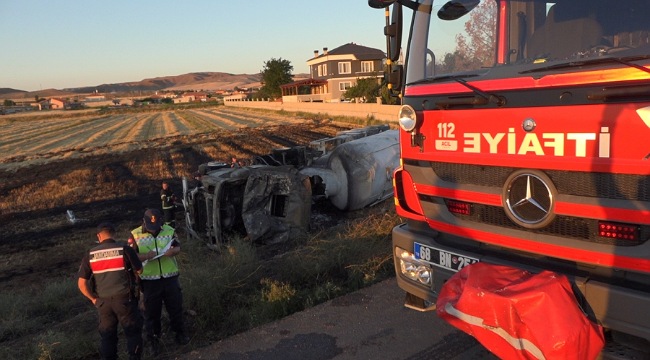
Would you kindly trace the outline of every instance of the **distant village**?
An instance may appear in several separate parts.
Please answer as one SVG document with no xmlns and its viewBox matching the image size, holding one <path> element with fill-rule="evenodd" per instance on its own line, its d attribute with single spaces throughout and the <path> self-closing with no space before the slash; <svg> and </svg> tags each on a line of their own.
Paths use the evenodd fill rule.
<svg viewBox="0 0 650 360">
<path fill-rule="evenodd" d="M 135 107 L 156 104 L 181 104 L 213 102 L 223 102 L 224 97 L 245 98 L 257 89 L 250 88 L 236 88 L 232 90 L 198 91 L 187 91 L 183 92 L 166 90 L 148 92 L 135 94 L 113 93 L 105 94 L 97 92 L 89 94 L 76 94 L 63 97 L 53 97 L 41 98 L 37 96 L 33 99 L 4 99 L 0 109 L 1 115 L 28 111 L 49 110 L 77 110 L 91 108 Z"/>
</svg>

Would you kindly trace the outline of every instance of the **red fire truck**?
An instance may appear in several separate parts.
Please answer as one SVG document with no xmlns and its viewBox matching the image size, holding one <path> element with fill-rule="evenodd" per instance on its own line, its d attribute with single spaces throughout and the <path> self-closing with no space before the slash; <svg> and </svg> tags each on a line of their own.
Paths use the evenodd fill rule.
<svg viewBox="0 0 650 360">
<path fill-rule="evenodd" d="M 433 309 L 440 290 L 449 278 L 468 264 L 484 262 L 540 272 L 544 269 L 568 276 L 584 308 L 605 328 L 607 337 L 629 340 L 630 345 L 642 350 L 650 348 L 650 121 L 650 0 L 369 0 L 370 7 L 386 9 L 389 82 L 393 92 L 401 98 L 402 106 L 399 113 L 401 165 L 394 175 L 394 198 L 397 212 L 406 222 L 394 228 L 392 238 L 398 286 L 407 292 L 407 306 L 422 310 Z M 403 32 L 408 40 L 402 52 L 401 40 Z"/>
</svg>

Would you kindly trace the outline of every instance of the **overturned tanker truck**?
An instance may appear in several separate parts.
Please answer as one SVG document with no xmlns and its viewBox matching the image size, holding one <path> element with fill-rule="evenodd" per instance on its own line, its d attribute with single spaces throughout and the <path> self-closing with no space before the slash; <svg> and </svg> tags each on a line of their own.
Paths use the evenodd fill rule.
<svg viewBox="0 0 650 360">
<path fill-rule="evenodd" d="M 389 125 L 376 125 L 338 132 L 335 137 L 316 140 L 307 145 L 275 149 L 270 154 L 254 157 L 252 165 L 232 168 L 230 164 L 219 162 L 212 162 L 200 165 L 197 179 L 199 184 L 191 188 L 187 179 L 183 179 L 183 204 L 188 235 L 206 241 L 209 246 L 220 247 L 230 235 L 246 237 L 253 242 L 269 244 L 282 242 L 309 231 L 312 204 L 318 201 L 328 201 L 340 211 L 352 211 L 376 204 L 392 197 L 392 173 L 399 165 L 398 130 L 390 130 Z"/>
</svg>

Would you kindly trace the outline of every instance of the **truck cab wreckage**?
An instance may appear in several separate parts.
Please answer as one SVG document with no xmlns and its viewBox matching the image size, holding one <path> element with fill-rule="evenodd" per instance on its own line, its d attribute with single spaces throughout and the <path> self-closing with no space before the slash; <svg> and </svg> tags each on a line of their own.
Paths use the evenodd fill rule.
<svg viewBox="0 0 650 360">
<path fill-rule="evenodd" d="M 190 188 L 188 179 L 183 179 L 183 204 L 188 235 L 206 241 L 209 246 L 218 248 L 226 242 L 230 234 L 247 237 L 250 241 L 269 244 L 283 242 L 309 230 L 313 201 L 327 200 L 340 211 L 352 211 L 378 203 L 392 197 L 392 173 L 399 165 L 398 131 L 389 129 L 389 125 L 378 125 L 338 132 L 335 137 L 316 140 L 307 145 L 276 149 L 270 154 L 254 157 L 252 165 L 232 167 L 228 163 L 214 162 L 200 165 L 197 186 Z"/>
</svg>

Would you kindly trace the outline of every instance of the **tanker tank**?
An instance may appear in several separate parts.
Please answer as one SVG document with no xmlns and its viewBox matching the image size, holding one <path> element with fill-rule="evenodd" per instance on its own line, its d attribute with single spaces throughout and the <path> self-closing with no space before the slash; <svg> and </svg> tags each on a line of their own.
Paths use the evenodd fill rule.
<svg viewBox="0 0 650 360">
<path fill-rule="evenodd" d="M 385 200 L 393 195 L 392 180 L 393 172 L 399 165 L 399 130 L 387 130 L 379 133 L 343 143 L 338 146 L 313 166 L 302 168 L 300 172 L 310 177 L 313 183 L 320 183 L 324 184 L 323 196 L 329 200 L 337 209 L 347 211 L 356 210 Z"/>
</svg>

